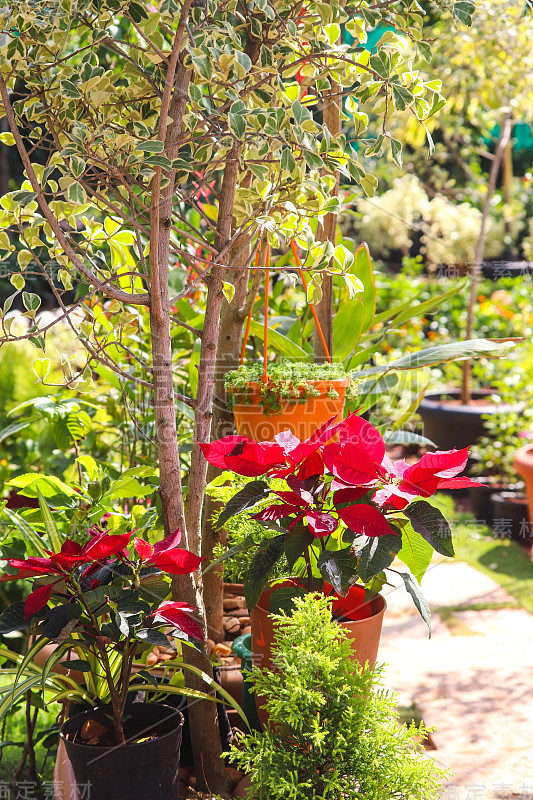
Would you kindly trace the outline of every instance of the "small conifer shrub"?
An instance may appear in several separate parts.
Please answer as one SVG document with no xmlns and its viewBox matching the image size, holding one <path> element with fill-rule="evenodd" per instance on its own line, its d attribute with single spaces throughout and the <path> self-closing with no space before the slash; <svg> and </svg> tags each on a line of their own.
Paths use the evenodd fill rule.
<svg viewBox="0 0 533 800">
<path fill-rule="evenodd" d="M 241 737 L 231 748 L 231 761 L 252 775 L 252 786 L 249 797 L 256 800 L 432 800 L 442 793 L 442 781 L 448 776 L 423 754 L 419 740 L 428 730 L 422 725 L 400 726 L 395 708 L 395 697 L 382 687 L 382 668 L 360 668 L 350 658 L 351 648 L 341 627 L 332 620 L 330 603 L 324 596 L 311 594 L 294 600 L 293 616 L 277 615 L 274 654 L 276 670 L 253 670 L 254 690 L 264 699 L 270 718 L 269 727 L 263 732 Z"/>
</svg>

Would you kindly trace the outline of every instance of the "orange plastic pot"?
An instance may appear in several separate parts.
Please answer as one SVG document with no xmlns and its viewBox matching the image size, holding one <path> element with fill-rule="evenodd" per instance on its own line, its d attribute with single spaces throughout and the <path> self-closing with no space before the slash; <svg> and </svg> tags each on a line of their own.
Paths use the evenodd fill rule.
<svg viewBox="0 0 533 800">
<path fill-rule="evenodd" d="M 361 664 L 367 662 L 371 668 L 376 663 L 384 613 L 387 607 L 384 597 L 378 594 L 370 599 L 365 599 L 365 589 L 361 586 L 353 586 L 345 598 L 340 597 L 326 583 L 325 592 L 333 598 L 332 615 L 342 618 L 339 622 L 351 645 L 353 660 Z M 272 644 L 274 636 L 274 620 L 269 611 L 272 592 L 282 587 L 294 585 L 294 581 L 289 579 L 282 582 L 277 582 L 262 594 L 256 606 L 251 613 L 251 641 L 253 665 L 262 668 L 272 669 Z M 261 705 L 263 699 L 255 697 L 260 722 L 264 727 L 268 721 L 268 715 Z"/>
<path fill-rule="evenodd" d="M 289 400 L 283 403 L 280 413 L 266 416 L 259 402 L 260 398 L 259 384 L 255 382 L 248 383 L 247 392 L 248 404 L 236 403 L 233 409 L 238 434 L 259 441 L 269 441 L 282 431 L 289 430 L 301 440 L 308 439 L 319 426 L 336 414 L 341 421 L 345 403 L 346 391 L 350 382 L 348 378 L 331 380 L 307 381 L 319 392 L 318 396 L 308 398 L 302 403 L 290 403 Z M 338 395 L 337 399 L 330 397 L 328 393 L 333 388 Z"/>
<path fill-rule="evenodd" d="M 529 523 L 533 524 L 533 445 L 529 444 L 519 449 L 516 453 L 514 459 L 514 465 L 517 473 L 523 477 L 525 484 L 528 502 Z"/>
</svg>

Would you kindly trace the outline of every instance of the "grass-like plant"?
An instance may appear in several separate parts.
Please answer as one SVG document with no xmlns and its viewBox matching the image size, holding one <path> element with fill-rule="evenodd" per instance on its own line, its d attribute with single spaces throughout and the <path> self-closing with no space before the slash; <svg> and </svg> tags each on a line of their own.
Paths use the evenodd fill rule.
<svg viewBox="0 0 533 800">
<path fill-rule="evenodd" d="M 382 668 L 360 668 L 350 658 L 350 646 L 341 627 L 332 621 L 330 603 L 324 596 L 310 594 L 294 601 L 293 616 L 277 615 L 274 654 L 275 671 L 257 668 L 253 673 L 253 683 L 270 716 L 269 726 L 261 733 L 256 732 L 239 740 L 231 748 L 231 761 L 251 774 L 252 782 L 249 797 L 258 800 L 429 800 L 439 797 L 447 774 L 424 756 L 419 742 L 429 730 L 422 725 L 399 725 L 394 695 L 382 688 Z"/>
</svg>

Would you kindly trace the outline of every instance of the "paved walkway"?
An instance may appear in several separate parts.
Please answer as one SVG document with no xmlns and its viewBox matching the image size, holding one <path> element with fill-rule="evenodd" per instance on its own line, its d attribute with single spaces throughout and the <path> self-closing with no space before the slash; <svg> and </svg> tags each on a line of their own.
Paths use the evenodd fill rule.
<svg viewBox="0 0 533 800">
<path fill-rule="evenodd" d="M 404 590 L 389 589 L 386 595 L 389 608 L 385 618 L 379 656 L 388 665 L 386 683 L 398 695 L 401 706 L 410 706 L 413 701 L 420 710 L 425 723 L 438 729 L 433 738 L 437 748 L 431 754 L 441 766 L 449 768 L 455 774 L 446 787 L 446 800 L 533 800 L 533 759 L 531 753 L 533 734 L 533 616 L 519 608 L 468 610 L 474 604 L 516 604 L 513 598 L 487 576 L 462 562 L 442 562 L 431 565 L 421 585 L 434 614 L 432 639 L 427 639 L 427 629 Z"/>
</svg>

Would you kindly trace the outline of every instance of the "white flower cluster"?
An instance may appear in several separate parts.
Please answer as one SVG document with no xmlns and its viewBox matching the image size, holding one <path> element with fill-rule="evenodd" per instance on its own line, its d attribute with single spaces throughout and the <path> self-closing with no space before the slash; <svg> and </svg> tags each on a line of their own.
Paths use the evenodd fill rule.
<svg viewBox="0 0 533 800">
<path fill-rule="evenodd" d="M 476 246 L 480 231 L 482 215 L 481 211 L 467 202 L 454 203 L 441 194 L 430 199 L 416 176 L 408 175 L 395 180 L 392 188 L 378 197 L 362 200 L 357 208 L 362 217 L 354 223 L 358 237 L 366 241 L 374 257 L 387 259 L 395 250 L 407 255 L 413 245 L 415 237 L 420 239 L 421 249 L 428 265 L 471 263 L 474 259 Z M 484 259 L 494 259 L 501 256 L 506 247 L 504 225 L 501 215 L 491 214 L 488 219 L 484 254 Z M 511 239 L 515 239 L 523 224 L 522 220 L 514 214 L 512 222 Z"/>
</svg>

